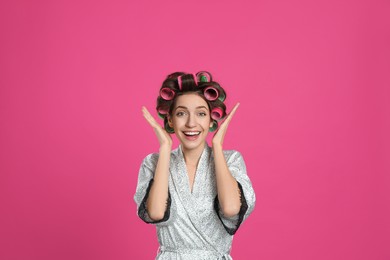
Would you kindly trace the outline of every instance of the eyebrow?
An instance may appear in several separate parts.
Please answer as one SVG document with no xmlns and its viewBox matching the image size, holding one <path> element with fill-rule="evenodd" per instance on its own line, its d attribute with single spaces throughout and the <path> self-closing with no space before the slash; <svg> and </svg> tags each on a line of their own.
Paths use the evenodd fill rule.
<svg viewBox="0 0 390 260">
<path fill-rule="evenodd" d="M 188 108 L 184 106 L 179 106 L 174 109 L 176 110 L 180 108 L 182 108 L 188 110 Z M 196 108 L 196 109 L 200 109 L 203 108 L 207 110 L 208 110 L 208 108 L 204 106 L 199 106 L 197 107 Z"/>
</svg>

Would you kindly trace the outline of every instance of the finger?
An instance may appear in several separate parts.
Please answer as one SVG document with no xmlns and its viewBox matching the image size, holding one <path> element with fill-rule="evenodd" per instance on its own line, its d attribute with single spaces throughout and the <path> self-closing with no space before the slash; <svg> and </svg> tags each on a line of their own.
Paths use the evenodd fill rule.
<svg viewBox="0 0 390 260">
<path fill-rule="evenodd" d="M 146 108 L 147 107 L 142 107 L 143 115 L 144 117 L 152 127 L 156 127 L 157 124 L 158 126 L 158 124 L 154 118 Z"/>
<path fill-rule="evenodd" d="M 222 136 L 223 139 L 225 135 L 229 124 L 233 116 L 238 108 L 240 104 L 241 103 L 237 103 L 234 107 L 233 109 L 229 114 L 225 121 L 220 125 L 219 130 L 219 131 Z"/>
<path fill-rule="evenodd" d="M 241 103 L 237 103 L 229 114 L 227 120 L 229 120 L 230 121 L 238 108 L 240 104 Z"/>
<path fill-rule="evenodd" d="M 148 110 L 144 105 L 142 108 L 143 115 L 146 116 L 151 116 L 150 112 Z"/>
<path fill-rule="evenodd" d="M 221 125 L 221 127 L 227 126 L 230 122 L 233 116 L 238 108 L 240 104 L 241 103 L 237 103 L 232 110 L 228 115 L 224 122 Z"/>
<path fill-rule="evenodd" d="M 150 122 L 154 122 L 153 123 L 157 121 L 154 119 L 154 118 L 146 108 L 147 107 L 143 107 L 142 110 L 143 110 L 143 114 L 145 118 L 146 119 Z"/>
</svg>

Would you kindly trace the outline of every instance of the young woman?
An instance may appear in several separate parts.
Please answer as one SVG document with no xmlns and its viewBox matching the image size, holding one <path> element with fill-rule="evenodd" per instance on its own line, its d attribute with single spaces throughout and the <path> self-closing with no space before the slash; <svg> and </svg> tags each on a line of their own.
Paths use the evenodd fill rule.
<svg viewBox="0 0 390 260">
<path fill-rule="evenodd" d="M 144 106 L 142 109 L 144 117 L 154 130 L 160 143 L 159 153 L 150 154 L 143 161 L 139 172 L 137 188 L 134 198 L 137 204 L 138 216 L 147 223 L 156 224 L 158 239 L 160 245 L 156 259 L 181 259 L 185 260 L 204 259 L 232 259 L 230 253 L 233 236 L 241 224 L 250 214 L 253 210 L 255 202 L 255 194 L 248 176 L 243 158 L 239 152 L 232 150 L 223 151 L 223 143 L 227 128 L 239 104 L 234 107 L 230 114 L 226 116 L 226 109 L 224 102 L 226 95 L 224 90 L 217 82 L 213 81 L 210 73 L 204 71 L 196 74 L 174 73 L 168 76 L 160 89 L 160 93 L 157 99 L 157 112 L 164 120 L 164 128 L 159 125 Z M 224 120 L 219 127 L 212 140 L 212 148 L 207 144 L 206 139 L 209 131 L 215 131 L 223 118 Z M 172 144 L 171 133 L 175 133 L 180 143 L 178 149 L 172 150 Z"/>
</svg>

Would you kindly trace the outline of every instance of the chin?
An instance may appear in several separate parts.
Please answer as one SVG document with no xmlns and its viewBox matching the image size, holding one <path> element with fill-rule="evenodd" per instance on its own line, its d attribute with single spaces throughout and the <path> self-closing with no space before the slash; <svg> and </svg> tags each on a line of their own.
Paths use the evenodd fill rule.
<svg viewBox="0 0 390 260">
<path fill-rule="evenodd" d="M 206 138 L 204 137 L 202 137 L 195 141 L 190 141 L 185 139 L 185 137 L 181 137 L 180 139 L 179 137 L 180 143 L 184 149 L 191 150 L 196 149 L 206 143 Z"/>
<path fill-rule="evenodd" d="M 186 149 L 187 150 L 193 150 L 197 148 L 201 145 L 201 143 L 197 144 L 188 144 L 184 142 L 181 142 L 182 147 Z"/>
</svg>

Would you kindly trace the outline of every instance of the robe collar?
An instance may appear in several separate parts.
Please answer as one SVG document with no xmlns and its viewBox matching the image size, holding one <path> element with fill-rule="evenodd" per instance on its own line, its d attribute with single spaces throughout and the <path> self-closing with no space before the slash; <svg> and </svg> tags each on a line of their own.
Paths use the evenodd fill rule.
<svg viewBox="0 0 390 260">
<path fill-rule="evenodd" d="M 205 174 L 208 174 L 210 165 L 210 157 L 212 153 L 212 150 L 209 145 L 205 141 L 205 146 L 198 163 L 195 175 L 194 183 L 192 192 L 191 192 L 189 183 L 189 179 L 183 152 L 181 144 L 176 151 L 176 162 L 171 167 L 171 171 L 172 169 L 171 175 L 175 184 L 176 189 L 180 196 L 183 201 L 189 201 L 194 194 L 195 196 L 198 189 L 198 185 L 202 185 L 201 180 L 203 180 Z"/>
</svg>

